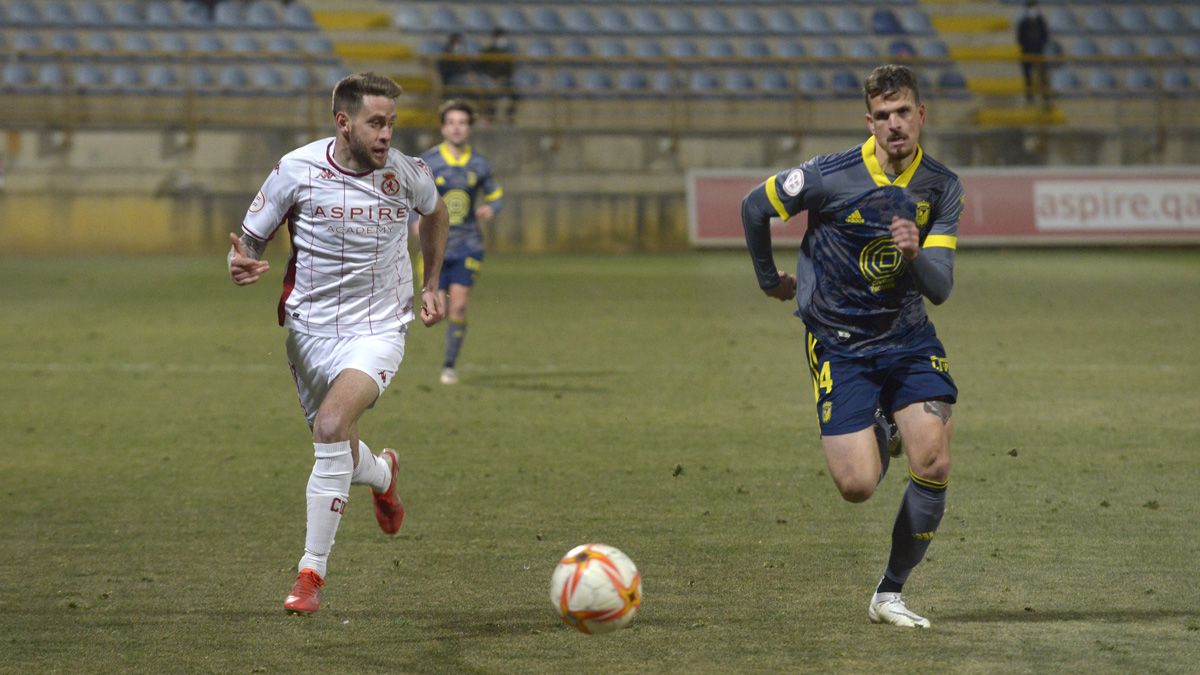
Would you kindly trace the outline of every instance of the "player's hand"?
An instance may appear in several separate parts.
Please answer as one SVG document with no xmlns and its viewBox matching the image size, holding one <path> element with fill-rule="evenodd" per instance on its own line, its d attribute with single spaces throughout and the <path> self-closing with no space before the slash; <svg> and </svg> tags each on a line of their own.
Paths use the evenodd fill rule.
<svg viewBox="0 0 1200 675">
<path fill-rule="evenodd" d="M 913 221 L 894 215 L 889 229 L 894 243 L 906 260 L 911 260 L 917 257 L 920 251 L 919 230 Z"/>
<path fill-rule="evenodd" d="M 440 290 L 432 290 L 422 289 L 421 296 L 421 303 L 420 318 L 423 324 L 427 327 L 433 326 L 445 317 L 444 296 Z"/>
<path fill-rule="evenodd" d="M 239 237 L 235 233 L 230 233 L 230 237 L 233 247 L 229 255 L 228 263 L 230 276 L 234 283 L 238 285 L 247 285 L 256 282 L 261 276 L 270 269 L 269 261 L 257 260 L 248 255 Z"/>
<path fill-rule="evenodd" d="M 778 271 L 779 277 L 781 283 L 771 288 L 763 289 L 765 294 L 781 301 L 789 301 L 795 298 L 796 294 L 797 282 L 795 277 L 783 271 Z"/>
<path fill-rule="evenodd" d="M 478 220 L 485 222 L 491 221 L 495 215 L 494 208 L 487 204 L 483 204 L 475 210 L 475 214 Z"/>
</svg>

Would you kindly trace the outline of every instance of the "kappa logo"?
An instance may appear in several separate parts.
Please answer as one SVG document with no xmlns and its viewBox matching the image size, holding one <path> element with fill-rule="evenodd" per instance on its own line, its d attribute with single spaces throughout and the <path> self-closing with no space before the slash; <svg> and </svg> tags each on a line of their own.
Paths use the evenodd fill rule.
<svg viewBox="0 0 1200 675">
<path fill-rule="evenodd" d="M 389 196 L 392 196 L 398 193 L 400 189 L 400 184 L 394 172 L 388 172 L 384 174 L 380 188 L 383 193 Z"/>
<path fill-rule="evenodd" d="M 854 224 L 863 224 L 865 221 L 863 217 L 857 208 L 851 215 L 846 218 L 846 222 Z"/>
<path fill-rule="evenodd" d="M 387 382 L 388 375 L 387 371 L 379 371 L 380 378 L 383 383 L 386 384 Z"/>
<path fill-rule="evenodd" d="M 336 175 L 328 168 L 325 168 L 318 174 L 317 179 L 320 180 L 329 180 L 336 179 Z"/>
</svg>

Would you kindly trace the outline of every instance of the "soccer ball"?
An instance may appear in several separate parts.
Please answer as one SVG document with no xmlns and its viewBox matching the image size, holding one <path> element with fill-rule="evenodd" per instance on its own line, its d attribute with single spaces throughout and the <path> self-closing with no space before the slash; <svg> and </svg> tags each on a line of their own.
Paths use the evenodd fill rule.
<svg viewBox="0 0 1200 675">
<path fill-rule="evenodd" d="M 552 575 L 550 587 L 550 599 L 559 615 L 566 624 L 586 634 L 599 634 L 614 631 L 631 623 L 638 611 L 642 599 L 640 574 L 631 559 L 618 549 L 598 543 L 576 546 L 562 557 Z"/>
</svg>

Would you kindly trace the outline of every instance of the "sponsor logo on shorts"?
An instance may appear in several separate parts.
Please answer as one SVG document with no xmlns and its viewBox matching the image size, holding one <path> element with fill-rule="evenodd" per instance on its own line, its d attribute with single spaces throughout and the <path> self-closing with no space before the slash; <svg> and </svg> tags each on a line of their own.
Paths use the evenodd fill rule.
<svg viewBox="0 0 1200 675">
<path fill-rule="evenodd" d="M 832 413 L 832 402 L 827 401 L 822 404 L 821 413 L 821 419 L 824 424 L 830 422 Z"/>
</svg>

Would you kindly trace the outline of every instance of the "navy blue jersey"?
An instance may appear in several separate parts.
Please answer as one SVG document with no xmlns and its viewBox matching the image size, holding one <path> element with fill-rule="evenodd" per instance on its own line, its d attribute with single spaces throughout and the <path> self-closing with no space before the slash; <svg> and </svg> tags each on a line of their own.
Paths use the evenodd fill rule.
<svg viewBox="0 0 1200 675">
<path fill-rule="evenodd" d="M 893 245 L 889 229 L 894 214 L 917 223 L 923 253 L 951 270 L 963 200 L 962 184 L 957 175 L 918 149 L 912 164 L 893 180 L 886 175 L 875 156 L 874 136 L 864 144 L 836 154 L 818 156 L 798 167 L 778 173 L 749 194 L 743 207 L 743 220 L 760 285 L 765 288 L 778 284 L 766 222 L 772 214 L 784 219 L 807 209 L 809 218 L 797 265 L 797 312 L 811 332 L 831 351 L 853 356 L 875 355 L 933 333 L 916 280 L 899 250 Z"/>
<path fill-rule="evenodd" d="M 460 157 L 455 158 L 445 142 L 421 154 L 421 158 L 428 164 L 434 175 L 437 188 L 449 211 L 449 231 L 445 254 L 445 258 L 462 258 L 483 251 L 483 235 L 474 211 L 485 202 L 498 212 L 502 205 L 503 190 L 495 181 L 489 160 L 472 152 L 468 145 Z"/>
</svg>

